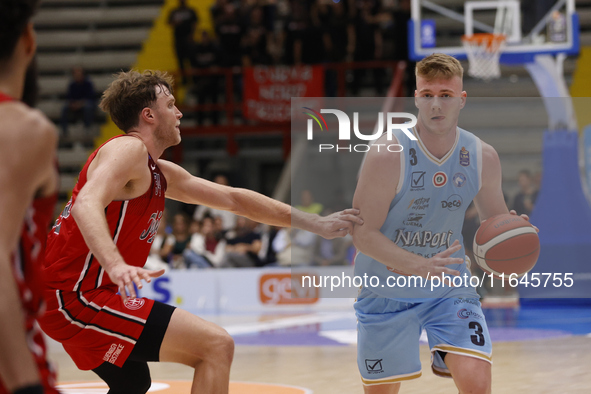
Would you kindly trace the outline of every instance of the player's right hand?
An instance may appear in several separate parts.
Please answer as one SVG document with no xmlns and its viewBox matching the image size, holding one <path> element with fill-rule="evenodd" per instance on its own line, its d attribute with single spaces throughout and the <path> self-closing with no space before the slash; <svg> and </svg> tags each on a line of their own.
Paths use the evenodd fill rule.
<svg viewBox="0 0 591 394">
<path fill-rule="evenodd" d="M 421 265 L 418 275 L 428 279 L 436 276 L 441 277 L 441 273 L 455 276 L 459 276 L 460 272 L 447 267 L 447 265 L 456 264 L 460 264 L 464 262 L 464 259 L 460 258 L 452 258 L 451 255 L 457 252 L 461 249 L 461 243 L 456 239 L 449 248 L 428 259 L 425 259 L 425 264 Z"/>
<path fill-rule="evenodd" d="M 142 288 L 142 279 L 149 283 L 151 282 L 151 278 L 155 278 L 164 274 L 165 270 L 163 269 L 155 271 L 129 265 L 124 263 L 120 263 L 111 267 L 107 272 L 112 282 L 118 286 L 119 292 L 122 298 L 123 302 L 127 302 L 129 292 L 129 298 L 136 298 L 137 295 L 135 291 L 134 284 L 140 289 Z"/>
</svg>

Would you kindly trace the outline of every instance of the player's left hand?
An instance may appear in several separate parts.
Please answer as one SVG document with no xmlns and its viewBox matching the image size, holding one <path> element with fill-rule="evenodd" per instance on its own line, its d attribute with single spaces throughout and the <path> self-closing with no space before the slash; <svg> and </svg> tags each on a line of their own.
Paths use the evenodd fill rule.
<svg viewBox="0 0 591 394">
<path fill-rule="evenodd" d="M 525 214 L 521 214 L 520 217 L 522 217 L 524 219 L 529 222 L 529 216 Z M 512 215 L 517 215 L 517 212 L 514 210 L 510 210 L 509 214 L 510 213 Z M 539 230 L 536 226 L 532 225 L 537 232 L 539 233 Z"/>
<path fill-rule="evenodd" d="M 348 234 L 352 234 L 354 224 L 362 225 L 363 221 L 359 216 L 360 210 L 351 208 L 340 211 L 324 217 L 320 217 L 319 224 L 319 228 L 316 233 L 326 239 L 332 239 L 342 237 Z"/>
</svg>

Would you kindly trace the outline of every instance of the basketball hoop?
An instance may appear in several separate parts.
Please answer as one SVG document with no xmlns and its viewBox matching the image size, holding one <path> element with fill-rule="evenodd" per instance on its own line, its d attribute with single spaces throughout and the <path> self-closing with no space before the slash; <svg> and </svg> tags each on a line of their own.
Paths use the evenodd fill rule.
<svg viewBox="0 0 591 394">
<path fill-rule="evenodd" d="M 501 34 L 479 33 L 470 36 L 462 35 L 462 40 L 470 64 L 468 74 L 473 77 L 487 81 L 493 79 L 499 78 L 501 75 L 499 64 L 501 52 L 506 42 L 506 36 Z"/>
</svg>

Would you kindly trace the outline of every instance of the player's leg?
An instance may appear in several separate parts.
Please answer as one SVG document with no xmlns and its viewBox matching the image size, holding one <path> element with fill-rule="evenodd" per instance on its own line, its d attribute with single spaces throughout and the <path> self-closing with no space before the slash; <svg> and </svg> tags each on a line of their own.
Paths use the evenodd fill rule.
<svg viewBox="0 0 591 394">
<path fill-rule="evenodd" d="M 364 394 L 398 394 L 402 383 L 392 383 L 390 384 L 376 385 L 368 386 L 364 386 Z"/>
<path fill-rule="evenodd" d="M 176 309 L 173 313 L 160 348 L 160 361 L 181 363 L 195 368 L 192 390 L 191 393 L 227 393 L 229 389 L 229 376 L 234 350 L 234 343 L 232 338 L 223 328 L 180 309 Z"/>
<path fill-rule="evenodd" d="M 490 363 L 481 359 L 452 353 L 448 353 L 445 358 L 445 362 L 459 391 L 460 394 L 474 393 L 483 394 L 491 394 L 491 384 L 492 380 L 491 367 Z"/>
<path fill-rule="evenodd" d="M 379 297 L 363 288 L 355 305 L 358 322 L 358 354 L 357 359 L 364 386 L 365 393 L 372 394 L 393 394 L 398 393 L 402 381 L 414 379 L 421 376 L 421 368 L 419 356 L 419 348 L 420 326 L 416 315 L 412 309 L 414 304 L 409 304 Z"/>
<path fill-rule="evenodd" d="M 436 375 L 444 377 L 452 377 L 461 393 L 489 393 L 491 385 L 491 357 L 492 349 L 490 337 L 484 316 L 477 297 L 472 298 L 446 298 L 423 304 L 420 317 L 426 329 L 432 354 L 432 369 Z"/>
</svg>

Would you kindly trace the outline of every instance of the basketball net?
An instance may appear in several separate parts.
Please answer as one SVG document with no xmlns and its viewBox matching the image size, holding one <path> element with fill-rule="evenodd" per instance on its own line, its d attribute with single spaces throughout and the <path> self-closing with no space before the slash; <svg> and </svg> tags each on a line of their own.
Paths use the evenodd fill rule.
<svg viewBox="0 0 591 394">
<path fill-rule="evenodd" d="M 501 53 L 506 41 L 506 36 L 501 34 L 479 33 L 470 36 L 462 35 L 462 40 L 469 62 L 469 69 L 468 74 L 472 77 L 487 81 L 493 79 L 499 78 L 501 75 L 499 63 Z"/>
</svg>

